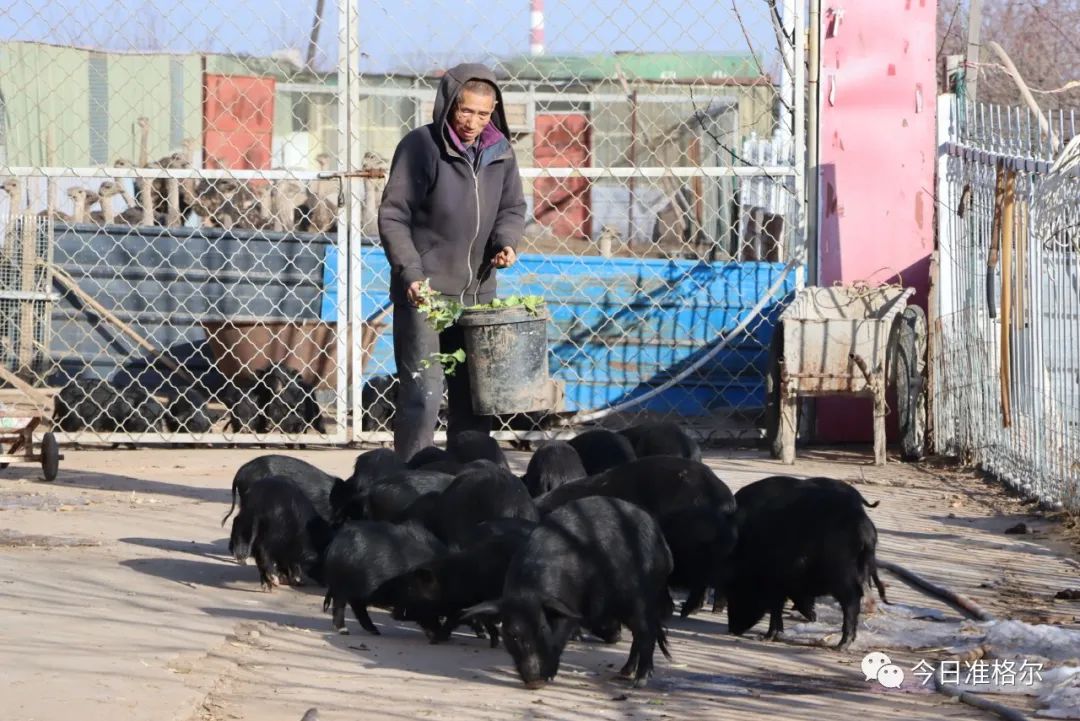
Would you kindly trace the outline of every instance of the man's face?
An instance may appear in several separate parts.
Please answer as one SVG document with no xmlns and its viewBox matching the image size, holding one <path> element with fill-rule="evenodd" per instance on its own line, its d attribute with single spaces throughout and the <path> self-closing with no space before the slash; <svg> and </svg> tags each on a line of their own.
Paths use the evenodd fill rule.
<svg viewBox="0 0 1080 721">
<path fill-rule="evenodd" d="M 459 138 L 467 145 L 473 143 L 490 121 L 495 105 L 495 97 L 464 90 L 457 97 L 451 120 L 452 127 Z"/>
</svg>

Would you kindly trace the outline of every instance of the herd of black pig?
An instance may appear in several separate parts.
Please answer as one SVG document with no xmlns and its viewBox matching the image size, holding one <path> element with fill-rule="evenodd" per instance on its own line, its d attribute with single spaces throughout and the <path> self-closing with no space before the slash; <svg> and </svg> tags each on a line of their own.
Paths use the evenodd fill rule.
<svg viewBox="0 0 1080 721">
<path fill-rule="evenodd" d="M 527 688 L 539 688 L 555 677 L 566 643 L 586 632 L 609 644 L 618 641 L 623 625 L 633 634 L 630 655 L 621 673 L 643 687 L 652 673 L 655 647 L 669 655 L 663 622 L 675 610 L 670 589 L 685 590 L 682 616 L 700 610 L 711 587 L 714 613 L 726 607 L 729 632 L 741 635 L 769 614 L 768 639 L 783 631 L 782 612 L 787 602 L 812 621 L 816 597 L 833 596 L 844 611 L 840 648 L 854 641 L 864 588 L 872 580 L 885 598 L 875 567 L 876 529 L 864 509 L 871 506 L 854 487 L 830 478 L 766 477 L 734 493 L 702 461 L 697 443 L 674 423 L 646 423 L 619 432 L 597 429 L 539 447 L 521 478 L 513 474 L 498 443 L 483 434 L 461 433 L 444 448 L 428 447 L 405 463 L 386 448 L 361 453 L 349 480 L 332 477 L 304 461 L 280 455 L 261 456 L 240 467 L 232 483 L 233 504 L 222 523 L 240 506 L 231 529 L 230 551 L 241 564 L 253 555 L 264 588 L 310 580 L 326 588 L 323 610 L 332 612 L 332 627 L 346 634 L 346 605 L 367 632 L 379 634 L 367 611 L 370 605 L 389 609 L 396 620 L 417 623 L 432 643 L 444 641 L 463 623 L 496 646 L 501 638 Z"/>
</svg>

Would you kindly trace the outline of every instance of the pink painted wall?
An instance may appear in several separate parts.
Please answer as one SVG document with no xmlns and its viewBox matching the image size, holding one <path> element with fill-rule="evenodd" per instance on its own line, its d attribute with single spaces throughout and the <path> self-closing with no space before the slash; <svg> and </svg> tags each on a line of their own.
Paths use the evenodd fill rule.
<svg viewBox="0 0 1080 721">
<path fill-rule="evenodd" d="M 936 0 L 822 0 L 822 43 L 820 80 L 819 249 L 819 284 L 865 280 L 873 284 L 898 281 L 917 290 L 916 302 L 925 308 L 930 254 L 934 243 L 935 108 Z M 824 441 L 869 441 L 872 437 L 871 402 L 845 399 L 821 399 L 818 403 L 817 437 Z"/>
</svg>

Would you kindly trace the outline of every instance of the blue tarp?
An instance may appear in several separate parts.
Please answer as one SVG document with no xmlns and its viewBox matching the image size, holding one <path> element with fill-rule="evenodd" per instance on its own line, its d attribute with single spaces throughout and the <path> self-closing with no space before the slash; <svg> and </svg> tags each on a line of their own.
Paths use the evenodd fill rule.
<svg viewBox="0 0 1080 721">
<path fill-rule="evenodd" d="M 523 255 L 513 268 L 499 272 L 499 295 L 534 294 L 545 297 L 552 317 L 548 332 L 551 374 L 565 382 L 567 410 L 589 410 L 620 402 L 656 387 L 696 360 L 743 320 L 780 274 L 783 264 L 758 262 L 746 263 L 538 255 Z M 697 416 L 720 410 L 762 408 L 764 401 L 763 379 L 773 325 L 784 300 L 794 291 L 794 275 L 788 275 L 778 296 L 782 302 L 767 305 L 762 317 L 701 369 L 643 405 L 647 409 Z M 382 250 L 374 247 L 361 250 L 361 316 L 366 319 L 386 303 L 389 269 Z M 392 328 L 387 328 L 375 343 L 366 377 L 393 372 Z M 336 254 L 329 254 L 325 275 L 328 285 L 323 301 L 323 319 L 334 320 Z"/>
</svg>

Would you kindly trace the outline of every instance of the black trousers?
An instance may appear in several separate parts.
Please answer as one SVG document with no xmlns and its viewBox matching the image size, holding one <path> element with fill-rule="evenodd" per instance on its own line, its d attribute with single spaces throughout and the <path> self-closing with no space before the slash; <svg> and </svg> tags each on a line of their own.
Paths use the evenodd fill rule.
<svg viewBox="0 0 1080 721">
<path fill-rule="evenodd" d="M 451 353 L 465 346 L 461 328 L 452 326 L 437 334 L 427 323 L 424 315 L 406 301 L 394 303 L 393 318 L 393 345 L 399 383 L 394 425 L 394 444 L 397 455 L 406 461 L 419 450 L 434 443 L 434 434 L 445 379 L 448 401 L 447 434 L 451 437 L 465 430 L 474 430 L 489 434 L 492 427 L 492 417 L 473 414 L 467 362 L 458 365 L 453 375 L 445 375 L 441 364 L 430 355 L 436 352 Z"/>
</svg>

